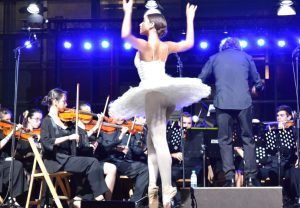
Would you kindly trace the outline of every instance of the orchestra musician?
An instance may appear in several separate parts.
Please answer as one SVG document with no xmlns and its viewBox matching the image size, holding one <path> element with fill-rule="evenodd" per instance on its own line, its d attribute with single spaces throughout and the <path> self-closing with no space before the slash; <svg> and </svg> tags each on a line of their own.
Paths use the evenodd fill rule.
<svg viewBox="0 0 300 208">
<path fill-rule="evenodd" d="M 79 121 L 78 126 L 79 124 L 80 129 L 84 130 L 85 131 L 81 131 L 83 138 L 85 138 L 84 143 L 85 141 L 85 147 L 92 147 L 92 152 L 88 153 L 83 152 L 81 156 L 94 156 L 94 153 L 99 144 L 96 140 L 96 134 L 103 120 L 103 118 L 102 114 L 97 114 L 97 120 L 92 128 L 88 130 L 83 122 Z M 99 160 L 101 166 L 104 172 L 105 176 L 105 181 L 107 186 L 109 190 L 105 194 L 105 199 L 107 200 L 111 200 L 113 191 L 114 189 L 116 178 L 117 169 L 115 165 L 111 163 Z M 81 102 L 79 106 L 79 110 L 83 112 L 92 113 L 90 104 L 86 102 Z M 76 151 L 79 152 L 80 150 Z"/>
<path fill-rule="evenodd" d="M 4 129 L 0 129 L 0 172 L 0 192 L 2 197 L 4 198 L 6 194 L 9 190 L 8 189 L 12 158 L 11 157 L 11 141 L 13 134 L 13 129 L 11 128 L 6 136 L 4 134 Z M 12 177 L 12 194 L 11 196 L 14 200 L 16 204 L 14 205 L 19 206 L 18 202 L 23 203 L 20 201 L 24 195 L 23 195 L 28 189 L 28 183 L 26 179 L 24 170 L 23 165 L 20 161 L 15 159 L 14 162 Z M 11 123 L 12 115 L 11 111 L 5 107 L 0 110 L 0 122 L 6 122 Z M 21 129 L 23 125 L 19 124 L 16 127 L 16 131 Z"/>
<path fill-rule="evenodd" d="M 75 134 L 75 126 L 73 122 L 63 122 L 59 116 L 59 112 L 64 112 L 67 106 L 67 92 L 57 88 L 56 88 L 49 91 L 48 95 L 45 96 L 43 100 L 43 104 L 48 106 L 49 112 L 42 121 L 41 130 L 41 138 L 40 140 L 44 151 L 43 157 L 45 165 L 49 173 L 53 173 L 61 170 L 70 172 L 76 175 L 80 174 L 86 178 L 88 186 L 91 190 L 91 194 L 94 200 L 99 201 L 104 200 L 104 195 L 108 190 L 107 186 L 104 179 L 104 173 L 98 160 L 92 157 L 88 157 L 76 156 L 76 146 L 81 144 L 82 139 L 79 134 Z M 76 196 L 75 199 L 78 200 L 85 197 L 85 195 L 81 196 Z"/>
<path fill-rule="evenodd" d="M 136 202 L 143 198 L 144 194 L 145 195 L 148 184 L 148 171 L 147 164 L 142 162 L 133 160 L 132 155 L 131 145 L 133 140 L 130 140 L 128 146 L 127 144 L 129 137 L 130 137 L 128 133 L 129 128 L 125 126 L 120 128 L 116 128 L 114 132 L 108 132 L 102 131 L 97 141 L 99 144 L 96 150 L 95 155 L 100 161 L 104 161 L 112 163 L 117 166 L 117 172 L 130 178 L 135 180 L 135 189 L 131 198 L 130 197 L 130 201 Z M 117 120 L 112 122 L 121 126 L 125 121 L 123 120 Z"/>
</svg>

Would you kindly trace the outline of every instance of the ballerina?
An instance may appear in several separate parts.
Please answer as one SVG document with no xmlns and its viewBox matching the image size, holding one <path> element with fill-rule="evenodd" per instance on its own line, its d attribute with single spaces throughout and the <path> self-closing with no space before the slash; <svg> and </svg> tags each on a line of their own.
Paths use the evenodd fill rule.
<svg viewBox="0 0 300 208">
<path fill-rule="evenodd" d="M 163 42 L 159 39 L 167 33 L 167 23 L 164 17 L 157 8 L 151 8 L 145 13 L 143 22 L 140 25 L 140 35 L 147 35 L 148 41 L 140 39 L 131 34 L 131 19 L 133 0 L 123 0 L 124 19 L 122 25 L 122 38 L 129 42 L 138 51 L 135 57 L 135 64 L 141 81 L 138 87 L 132 87 L 122 96 L 109 105 L 109 114 L 113 117 L 126 119 L 137 115 L 141 116 L 145 115 L 148 128 L 147 138 L 148 158 L 149 180 L 148 194 L 149 200 L 149 207 L 158 207 L 158 191 L 157 182 L 158 172 L 160 173 L 162 185 L 163 207 L 171 207 L 171 201 L 177 192 L 176 187 L 172 187 L 171 182 L 171 158 L 166 138 L 166 121 L 175 108 L 182 108 L 200 100 L 210 94 L 210 87 L 202 83 L 201 79 L 195 78 L 175 78 L 168 76 L 165 72 L 165 63 L 169 54 L 185 51 L 193 47 L 194 43 L 194 29 L 193 22 L 197 6 L 187 4 L 186 8 L 187 24 L 186 40 L 179 42 Z"/>
</svg>

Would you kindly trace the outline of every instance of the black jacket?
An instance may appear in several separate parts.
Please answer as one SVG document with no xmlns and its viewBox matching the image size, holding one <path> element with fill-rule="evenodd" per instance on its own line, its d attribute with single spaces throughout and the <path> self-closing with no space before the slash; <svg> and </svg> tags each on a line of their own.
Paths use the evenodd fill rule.
<svg viewBox="0 0 300 208">
<path fill-rule="evenodd" d="M 250 87 L 255 86 L 258 92 L 259 91 L 263 90 L 263 83 L 258 73 L 254 62 L 251 56 L 241 51 L 232 49 L 228 49 L 211 56 L 203 68 L 201 74 L 198 76 L 204 83 L 210 75 L 213 74 L 215 79 L 216 90 L 216 94 L 214 98 L 214 106 L 220 109 L 231 109 L 240 110 L 248 108 L 252 105 L 252 101 L 250 93 Z"/>
</svg>

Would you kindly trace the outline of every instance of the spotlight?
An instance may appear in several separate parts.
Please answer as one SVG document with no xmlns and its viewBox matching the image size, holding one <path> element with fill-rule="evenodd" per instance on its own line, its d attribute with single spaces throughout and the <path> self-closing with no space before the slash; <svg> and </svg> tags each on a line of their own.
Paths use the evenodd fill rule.
<svg viewBox="0 0 300 208">
<path fill-rule="evenodd" d="M 281 48 L 286 46 L 286 41 L 284 40 L 279 40 L 277 43 L 278 46 L 281 47 Z"/>
<path fill-rule="evenodd" d="M 28 5 L 30 6 L 27 7 L 27 11 L 32 14 L 38 14 L 40 11 L 39 7 L 36 3 L 32 3 Z"/>
<path fill-rule="evenodd" d="M 101 41 L 101 47 L 105 49 L 109 48 L 110 46 L 110 44 L 108 40 L 105 40 Z"/>
<path fill-rule="evenodd" d="M 265 40 L 261 38 L 257 40 L 257 45 L 261 47 L 265 45 Z"/>
<path fill-rule="evenodd" d="M 300 44 L 300 38 L 298 38 L 298 44 Z"/>
<path fill-rule="evenodd" d="M 63 44 L 64 48 L 66 49 L 70 49 L 72 47 L 72 43 L 68 41 L 65 41 Z"/>
<path fill-rule="evenodd" d="M 295 10 L 292 6 L 294 4 L 292 0 L 281 0 L 279 10 L 278 8 L 277 15 L 280 16 L 295 15 L 296 15 L 296 11 Z"/>
<path fill-rule="evenodd" d="M 28 39 L 26 42 L 25 40 L 24 46 L 28 49 L 32 48 L 32 45 L 30 41 Z"/>
<path fill-rule="evenodd" d="M 201 41 L 199 45 L 201 49 L 207 49 L 208 47 L 208 42 L 204 41 Z"/>
<path fill-rule="evenodd" d="M 123 46 L 124 46 L 125 50 L 130 50 L 132 47 L 130 43 L 126 42 L 125 42 Z"/>
<path fill-rule="evenodd" d="M 83 46 L 85 50 L 89 50 L 92 49 L 92 44 L 89 42 L 84 42 Z"/>
<path fill-rule="evenodd" d="M 244 40 L 240 40 L 240 44 L 242 48 L 246 48 L 248 46 L 248 42 Z"/>
</svg>

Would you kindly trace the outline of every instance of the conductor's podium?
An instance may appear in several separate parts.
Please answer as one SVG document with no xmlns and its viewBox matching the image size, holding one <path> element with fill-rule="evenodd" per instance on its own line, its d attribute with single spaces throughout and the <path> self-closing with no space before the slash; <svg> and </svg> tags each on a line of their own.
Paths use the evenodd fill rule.
<svg viewBox="0 0 300 208">
<path fill-rule="evenodd" d="M 193 190 L 189 188 L 183 188 L 181 191 L 181 195 L 183 207 L 190 208 L 196 207 L 207 208 L 257 208 L 255 207 L 264 208 L 280 208 L 283 206 L 282 201 L 282 187 L 208 187 L 206 188 L 200 187 Z M 194 194 L 194 203 L 191 199 Z"/>
</svg>

